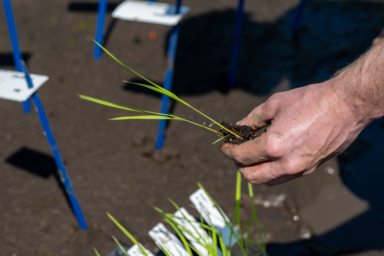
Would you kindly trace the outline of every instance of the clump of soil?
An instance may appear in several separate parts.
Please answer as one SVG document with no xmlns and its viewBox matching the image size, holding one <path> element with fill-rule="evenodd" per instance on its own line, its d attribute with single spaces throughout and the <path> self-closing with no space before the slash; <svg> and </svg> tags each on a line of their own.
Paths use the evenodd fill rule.
<svg viewBox="0 0 384 256">
<path fill-rule="evenodd" d="M 237 144 L 241 144 L 247 141 L 252 140 L 258 137 L 257 132 L 252 130 L 251 126 L 241 125 L 233 125 L 230 123 L 222 122 L 221 125 L 222 125 L 229 130 L 233 131 L 235 133 L 241 137 L 242 138 L 239 138 L 234 135 L 230 133 L 226 130 L 222 128 L 220 128 L 220 133 L 227 137 L 223 138 L 225 143 Z"/>
</svg>

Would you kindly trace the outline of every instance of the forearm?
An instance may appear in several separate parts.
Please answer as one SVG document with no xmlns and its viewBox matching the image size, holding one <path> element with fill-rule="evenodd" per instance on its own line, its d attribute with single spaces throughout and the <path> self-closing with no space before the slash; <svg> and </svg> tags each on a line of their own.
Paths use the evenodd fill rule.
<svg viewBox="0 0 384 256">
<path fill-rule="evenodd" d="M 351 110 L 360 122 L 367 123 L 373 120 L 384 116 L 384 41 L 382 41 L 375 46 L 349 66 L 339 72 L 337 76 L 327 82 L 337 95 Z"/>
</svg>

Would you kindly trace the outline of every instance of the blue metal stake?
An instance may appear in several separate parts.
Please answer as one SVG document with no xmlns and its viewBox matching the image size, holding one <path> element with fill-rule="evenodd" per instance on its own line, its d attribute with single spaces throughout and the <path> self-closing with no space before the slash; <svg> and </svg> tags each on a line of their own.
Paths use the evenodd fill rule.
<svg viewBox="0 0 384 256">
<path fill-rule="evenodd" d="M 244 4 L 245 0 L 239 0 L 236 16 L 236 21 L 235 34 L 233 44 L 231 60 L 230 66 L 229 79 L 229 84 L 232 88 L 235 84 L 237 66 L 239 51 L 239 45 L 241 33 L 243 18 L 243 14 Z"/>
<path fill-rule="evenodd" d="M 300 4 L 297 10 L 294 21 L 292 28 L 292 32 L 295 33 L 298 31 L 299 26 L 300 22 L 307 0 L 301 0 Z"/>
<path fill-rule="evenodd" d="M 105 16 L 107 11 L 108 1 L 109 0 L 99 0 L 98 9 L 98 18 L 97 22 L 95 40 L 101 45 L 103 45 L 104 36 L 104 32 Z M 102 54 L 102 50 L 99 46 L 95 44 L 94 47 L 94 57 L 95 61 L 100 59 Z M 150 2 L 156 2 L 156 0 L 147 0 Z"/>
<path fill-rule="evenodd" d="M 170 91 L 172 86 L 173 73 L 178 39 L 180 25 L 178 24 L 173 27 L 170 37 L 169 44 L 168 43 L 167 64 L 166 71 L 165 75 L 164 88 Z M 167 124 L 166 120 L 160 120 L 158 129 L 158 133 L 156 145 L 156 150 L 161 150 L 164 144 L 165 134 L 166 123 Z M 162 95 L 161 113 L 168 114 L 168 109 L 169 97 L 164 95 Z M 176 0 L 176 5 L 175 14 L 178 14 L 180 12 L 181 0 Z"/>
<path fill-rule="evenodd" d="M 95 40 L 101 45 L 103 45 L 104 31 L 105 16 L 107 11 L 108 0 L 99 0 L 98 9 L 98 15 L 96 31 Z M 94 59 L 96 60 L 100 59 L 102 53 L 102 49 L 98 46 L 95 43 L 94 48 Z"/>
<path fill-rule="evenodd" d="M 9 34 L 11 39 L 13 58 L 15 66 L 15 69 L 20 72 L 23 72 L 21 64 L 22 58 L 19 45 L 17 33 L 13 15 L 12 7 L 10 1 L 11 0 L 3 0 L 3 3 L 7 22 Z M 21 104 L 23 104 L 23 109 L 26 114 L 30 112 L 31 110 L 30 104 L 29 100 L 27 100 Z"/>
<path fill-rule="evenodd" d="M 41 102 L 38 96 L 37 91 L 32 95 L 32 99 L 35 106 L 41 123 L 54 157 L 54 159 L 59 170 L 61 179 L 65 188 L 70 201 L 74 212 L 80 227 L 83 230 L 87 230 L 88 228 L 84 217 L 79 203 L 73 189 L 68 175 L 64 164 L 59 151 L 57 144 L 55 140 L 47 118 L 45 113 Z M 29 88 L 33 87 L 32 81 L 29 74 L 28 70 L 25 64 L 21 62 L 21 66 L 26 78 L 27 83 Z"/>
</svg>

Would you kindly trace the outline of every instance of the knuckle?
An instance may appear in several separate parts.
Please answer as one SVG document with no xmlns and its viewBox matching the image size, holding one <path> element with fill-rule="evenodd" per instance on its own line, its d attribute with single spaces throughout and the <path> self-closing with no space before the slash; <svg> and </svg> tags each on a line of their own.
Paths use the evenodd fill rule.
<svg viewBox="0 0 384 256">
<path fill-rule="evenodd" d="M 303 171 L 304 167 L 303 169 L 301 162 L 296 160 L 291 160 L 286 162 L 284 167 L 285 171 L 285 173 L 289 175 L 293 175 Z"/>
<path fill-rule="evenodd" d="M 286 152 L 286 146 L 282 143 L 274 138 L 273 139 L 270 135 L 266 143 L 265 149 L 264 149 L 266 154 L 270 157 L 275 158 L 279 158 L 283 156 Z"/>
<path fill-rule="evenodd" d="M 281 99 L 283 95 L 283 93 L 279 92 L 280 93 L 275 93 L 266 101 L 268 102 L 266 102 L 269 108 L 273 108 L 277 107 L 277 106 L 281 100 Z"/>
</svg>

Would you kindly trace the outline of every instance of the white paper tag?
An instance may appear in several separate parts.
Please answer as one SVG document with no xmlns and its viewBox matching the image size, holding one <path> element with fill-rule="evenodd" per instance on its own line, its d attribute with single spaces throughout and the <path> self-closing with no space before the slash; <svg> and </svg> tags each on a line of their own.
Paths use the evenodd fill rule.
<svg viewBox="0 0 384 256">
<path fill-rule="evenodd" d="M 236 243 L 236 239 L 234 235 L 231 236 L 231 229 L 225 224 L 230 222 L 228 218 L 220 208 L 219 208 L 222 214 L 220 214 L 219 210 L 215 207 L 208 196 L 203 189 L 199 189 L 194 193 L 190 196 L 190 199 L 195 206 L 197 210 L 202 216 L 207 223 L 214 226 L 214 227 L 221 235 L 225 244 L 232 247 Z M 236 230 L 234 230 L 237 236 L 240 237 L 240 236 Z"/>
<path fill-rule="evenodd" d="M 203 245 L 204 244 L 210 246 L 213 250 L 213 243 L 211 238 L 205 230 L 198 224 L 196 220 L 193 216 L 189 214 L 185 208 L 180 208 L 175 214 L 175 216 L 180 218 L 174 218 L 175 221 L 181 226 L 185 228 L 188 232 L 181 229 L 181 231 L 185 237 L 194 247 L 202 256 L 208 256 L 209 254 L 207 250 Z M 221 250 L 217 247 L 217 255 L 222 255 Z"/>
<path fill-rule="evenodd" d="M 145 256 L 145 254 L 140 250 L 139 246 L 135 244 L 135 245 L 132 246 L 127 252 L 129 256 Z M 147 254 L 149 256 L 154 256 L 150 251 L 145 248 L 140 244 Z"/>
<path fill-rule="evenodd" d="M 33 88 L 29 89 L 23 72 L 12 71 L 4 70 L 0 70 L 0 98 L 15 101 L 21 102 L 25 101 L 36 91 L 48 80 L 47 76 L 32 74 L 30 76 L 33 84 Z"/>
<path fill-rule="evenodd" d="M 189 255 L 182 243 L 169 231 L 166 228 L 162 223 L 159 223 L 153 228 L 149 231 L 149 234 L 155 242 L 162 250 L 166 250 L 169 255 L 172 256 L 189 256 Z"/>
<path fill-rule="evenodd" d="M 136 1 L 128 0 L 123 2 L 113 11 L 112 16 L 114 18 L 133 21 L 143 22 L 164 25 L 173 26 L 179 23 L 183 16 L 189 11 L 189 7 L 181 6 L 179 14 L 174 14 L 175 10 L 175 6 L 163 3 L 143 1 Z"/>
</svg>

